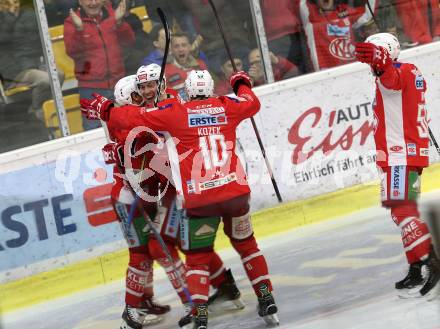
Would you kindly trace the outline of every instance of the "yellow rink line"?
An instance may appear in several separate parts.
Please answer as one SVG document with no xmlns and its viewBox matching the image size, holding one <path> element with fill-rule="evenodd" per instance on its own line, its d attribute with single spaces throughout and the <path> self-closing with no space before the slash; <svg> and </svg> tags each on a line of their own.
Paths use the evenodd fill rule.
<svg viewBox="0 0 440 329">
<path fill-rule="evenodd" d="M 120 280 L 125 274 L 126 266 L 128 262 L 128 255 L 127 250 L 122 250 L 73 264 L 26 278 L 0 285 L 0 311 L 5 312 L 45 301 L 116 280 Z M 255 234 L 259 238 L 282 232 L 297 227 L 343 215 L 379 204 L 379 189 L 377 183 L 367 185 L 360 185 L 308 199 L 286 203 L 275 207 L 262 210 L 253 214 L 253 222 Z M 424 193 L 436 189 L 440 189 L 440 163 L 425 170 L 422 179 L 422 187 Z M 223 233 L 219 233 L 216 243 L 216 250 L 229 247 L 229 243 Z"/>
</svg>

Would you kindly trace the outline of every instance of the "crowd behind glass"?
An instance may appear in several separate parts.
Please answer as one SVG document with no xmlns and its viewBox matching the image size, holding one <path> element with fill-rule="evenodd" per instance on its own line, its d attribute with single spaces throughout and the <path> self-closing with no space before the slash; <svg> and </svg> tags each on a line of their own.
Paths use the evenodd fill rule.
<svg viewBox="0 0 440 329">
<path fill-rule="evenodd" d="M 166 72 L 168 86 L 177 90 L 184 97 L 183 83 L 190 69 L 208 69 L 215 79 L 217 95 L 230 93 L 228 79 L 232 72 L 232 66 L 226 52 L 208 0 L 77 0 L 44 0 L 45 8 L 66 109 L 78 113 L 78 97 L 89 97 L 94 91 L 111 98 L 114 84 L 123 76 L 136 73 L 138 66 L 153 63 L 161 64 L 165 45 L 165 34 L 155 9 L 160 6 L 166 13 L 172 29 L 172 39 Z M 438 0 L 328 0 L 260 0 L 274 81 L 278 81 L 349 63 L 354 61 L 354 43 L 365 39 L 368 35 L 379 32 L 389 32 L 397 35 L 403 49 L 437 41 L 440 36 L 440 10 Z M 60 137 L 54 105 L 47 66 L 44 57 L 33 0 L 0 0 L 0 153 Z M 257 42 L 250 1 L 215 0 L 237 69 L 247 71 L 257 86 L 267 83 L 261 53 Z M 96 124 L 82 120 L 68 123 L 79 127 L 75 132 L 97 128 Z"/>
</svg>

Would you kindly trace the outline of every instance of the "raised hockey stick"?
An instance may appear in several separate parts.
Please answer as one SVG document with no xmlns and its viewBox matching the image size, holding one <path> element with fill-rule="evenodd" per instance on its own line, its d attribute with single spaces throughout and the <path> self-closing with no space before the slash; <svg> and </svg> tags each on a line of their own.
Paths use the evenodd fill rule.
<svg viewBox="0 0 440 329">
<path fill-rule="evenodd" d="M 437 152 L 440 157 L 440 149 L 439 144 L 438 144 L 436 139 L 429 126 L 428 127 L 429 135 L 432 143 L 436 149 Z M 378 27 L 381 32 L 382 32 L 382 30 L 380 26 L 379 26 L 377 22 L 373 11 L 370 5 L 368 0 L 367 1 L 367 6 L 377 27 Z"/>
<path fill-rule="evenodd" d="M 170 31 L 167 19 L 163 10 L 159 7 L 158 9 L 157 7 L 157 12 L 161 21 L 162 22 L 165 34 L 165 38 L 166 40 L 164 54 L 161 65 L 161 70 L 159 79 L 157 87 L 157 91 L 154 103 L 155 107 L 157 105 L 161 92 L 162 83 L 164 79 L 165 71 L 167 60 L 169 49 L 171 38 Z"/>
<path fill-rule="evenodd" d="M 273 173 L 271 166 L 266 155 L 265 149 L 263 144 L 257 127 L 255 121 L 253 117 L 251 117 L 251 122 L 261 151 L 266 164 L 267 169 L 271 179 L 277 198 L 280 203 L 283 201 L 276 182 Z M 229 58 L 234 71 L 237 72 L 237 68 L 233 59 L 231 51 L 224 32 L 223 27 L 221 22 L 216 8 L 212 0 L 209 0 L 209 3 L 212 8 L 218 26 Z"/>
</svg>

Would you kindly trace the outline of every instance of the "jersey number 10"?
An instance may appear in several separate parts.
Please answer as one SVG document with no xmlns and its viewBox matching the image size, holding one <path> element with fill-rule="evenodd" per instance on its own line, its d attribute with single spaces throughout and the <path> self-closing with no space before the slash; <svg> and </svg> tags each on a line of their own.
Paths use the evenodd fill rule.
<svg viewBox="0 0 440 329">
<path fill-rule="evenodd" d="M 219 134 L 217 135 L 201 136 L 199 139 L 199 146 L 203 157 L 205 170 L 209 170 L 215 167 L 222 167 L 227 163 L 228 159 L 228 155 L 227 148 L 224 135 Z"/>
</svg>

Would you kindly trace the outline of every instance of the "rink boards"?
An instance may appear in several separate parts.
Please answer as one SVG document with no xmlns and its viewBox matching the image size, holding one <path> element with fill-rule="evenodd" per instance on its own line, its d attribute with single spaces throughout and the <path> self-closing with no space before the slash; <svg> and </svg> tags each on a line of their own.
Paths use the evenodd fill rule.
<svg viewBox="0 0 440 329">
<path fill-rule="evenodd" d="M 97 130 L 0 155 L 1 216 L 0 229 L 0 284 L 0 299 L 9 303 L 1 306 L 4 311 L 121 278 L 127 259 L 124 242 L 109 202 L 109 193 L 111 186 L 111 168 L 104 165 L 100 149 L 105 142 L 103 130 Z M 256 236 L 263 236 L 378 204 L 377 182 L 372 135 L 371 105 L 374 95 L 373 78 L 365 65 L 357 63 L 262 87 L 255 89 L 263 104 L 256 120 L 284 200 L 291 202 L 271 209 L 277 202 L 249 121 L 239 128 L 239 136 L 248 167 L 248 173 L 253 193 L 252 207 L 255 211 L 254 220 Z M 428 84 L 427 101 L 431 128 L 437 136 L 440 131 L 440 112 L 435 110 L 440 101 L 440 78 L 432 65 L 438 59 L 439 45 L 433 44 L 405 51 L 401 57 L 415 63 L 424 74 Z M 422 186 L 425 191 L 440 188 L 439 166 L 433 166 L 424 175 Z M 438 162 L 438 157 L 432 147 L 430 154 L 432 162 Z M 222 236 L 216 247 L 227 246 Z"/>
</svg>

